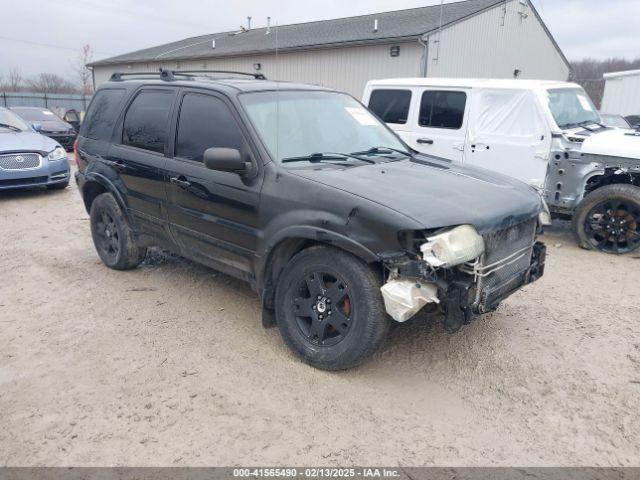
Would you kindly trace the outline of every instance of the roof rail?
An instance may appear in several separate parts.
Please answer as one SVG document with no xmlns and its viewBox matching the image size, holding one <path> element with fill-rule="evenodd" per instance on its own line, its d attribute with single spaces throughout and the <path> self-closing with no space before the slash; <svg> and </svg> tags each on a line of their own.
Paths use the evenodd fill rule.
<svg viewBox="0 0 640 480">
<path fill-rule="evenodd" d="M 222 70 L 180 70 L 173 73 L 180 74 L 197 74 L 204 73 L 227 74 L 231 74 L 235 75 L 248 76 L 252 77 L 257 80 L 267 80 L 264 74 L 258 73 L 253 73 L 236 71 Z"/>
<path fill-rule="evenodd" d="M 213 73 L 216 74 L 226 74 L 250 76 L 258 80 L 266 80 L 266 78 L 263 74 L 221 70 L 199 70 L 177 71 L 159 68 L 159 79 L 167 82 L 174 81 L 178 77 L 184 77 L 190 79 L 192 79 L 198 76 L 197 74 Z M 153 72 L 114 72 L 108 81 L 122 81 L 127 79 L 122 77 L 145 77 L 158 78 L 157 74 Z"/>
</svg>

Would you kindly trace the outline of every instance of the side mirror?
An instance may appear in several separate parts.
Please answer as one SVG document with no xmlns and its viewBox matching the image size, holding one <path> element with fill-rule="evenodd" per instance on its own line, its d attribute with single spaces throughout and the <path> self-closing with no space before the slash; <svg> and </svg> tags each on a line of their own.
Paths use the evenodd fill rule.
<svg viewBox="0 0 640 480">
<path fill-rule="evenodd" d="M 32 124 L 33 131 L 40 132 L 42 129 L 42 125 L 37 123 Z"/>
<path fill-rule="evenodd" d="M 209 148 L 204 152 L 203 159 L 206 167 L 212 170 L 235 173 L 243 175 L 249 171 L 250 165 L 242 159 L 241 153 L 237 149 L 223 148 Z"/>
</svg>

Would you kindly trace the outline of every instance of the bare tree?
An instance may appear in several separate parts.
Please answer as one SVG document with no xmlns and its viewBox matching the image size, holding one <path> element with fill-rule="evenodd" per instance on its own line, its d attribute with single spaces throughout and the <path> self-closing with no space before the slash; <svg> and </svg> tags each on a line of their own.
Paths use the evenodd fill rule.
<svg viewBox="0 0 640 480">
<path fill-rule="evenodd" d="M 84 95 L 91 95 L 93 92 L 93 86 L 91 70 L 86 65 L 92 61 L 93 53 L 90 45 L 86 44 L 82 48 L 78 58 L 76 69 L 79 81 L 80 93 Z"/>
<path fill-rule="evenodd" d="M 55 74 L 49 73 L 42 73 L 37 76 L 28 80 L 27 84 L 30 90 L 34 92 L 49 93 L 55 94 L 56 93 L 77 93 L 78 89 L 69 81 Z"/>
<path fill-rule="evenodd" d="M 581 85 L 590 96 L 598 108 L 600 108 L 604 91 L 604 82 L 603 74 L 618 71 L 632 70 L 640 68 L 640 57 L 634 60 L 630 60 L 619 58 L 611 58 L 604 60 L 598 60 L 590 58 L 586 58 L 579 61 L 572 62 L 572 80 Z"/>
<path fill-rule="evenodd" d="M 24 79 L 20 71 L 16 69 L 9 70 L 8 79 L 8 88 L 10 88 L 10 91 L 15 92 L 21 91 L 24 87 Z"/>
</svg>

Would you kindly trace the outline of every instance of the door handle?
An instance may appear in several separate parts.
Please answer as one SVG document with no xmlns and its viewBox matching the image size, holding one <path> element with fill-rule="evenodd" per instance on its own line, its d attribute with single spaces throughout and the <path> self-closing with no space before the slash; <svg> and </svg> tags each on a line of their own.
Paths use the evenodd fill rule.
<svg viewBox="0 0 640 480">
<path fill-rule="evenodd" d="M 111 161 L 111 166 L 117 170 L 120 171 L 124 171 L 126 168 L 126 164 L 121 160 L 117 160 L 112 162 Z"/>
<path fill-rule="evenodd" d="M 185 177 L 179 176 L 181 177 L 171 177 L 169 182 L 181 188 L 185 189 L 191 186 L 191 182 L 187 181 Z"/>
<path fill-rule="evenodd" d="M 419 138 L 418 140 L 417 138 L 417 143 L 422 144 L 427 144 L 431 145 L 434 144 L 434 140 L 430 139 L 423 138 Z"/>
</svg>

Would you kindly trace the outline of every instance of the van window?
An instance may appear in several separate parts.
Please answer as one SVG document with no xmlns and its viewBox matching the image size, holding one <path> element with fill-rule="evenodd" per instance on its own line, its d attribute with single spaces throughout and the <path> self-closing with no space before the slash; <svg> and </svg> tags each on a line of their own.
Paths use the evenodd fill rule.
<svg viewBox="0 0 640 480">
<path fill-rule="evenodd" d="M 374 90 L 371 95 L 369 102 L 369 107 L 384 123 L 401 124 L 407 123 L 412 93 L 408 90 Z"/>
<path fill-rule="evenodd" d="M 173 92 L 167 90 L 143 91 L 136 96 L 125 114 L 124 122 L 122 144 L 159 153 L 165 153 L 165 143 L 167 136 L 168 124 L 173 96 Z"/>
<path fill-rule="evenodd" d="M 186 94 L 183 100 L 179 115 L 176 139 L 175 157 L 203 162 L 203 151 L 213 147 L 242 150 L 244 142 L 242 134 L 232 114 L 226 104 L 219 99 L 211 96 L 199 94 Z"/>
<path fill-rule="evenodd" d="M 419 117 L 419 125 L 423 127 L 427 127 L 449 129 L 459 129 L 462 127 L 466 102 L 466 93 L 462 92 L 448 91 L 425 91 L 422 96 Z"/>
<path fill-rule="evenodd" d="M 125 93 L 125 89 L 103 89 L 97 91 L 91 102 L 85 117 L 82 127 L 81 135 L 94 140 L 110 141 L 111 137 L 120 110 L 120 105 Z"/>
</svg>

